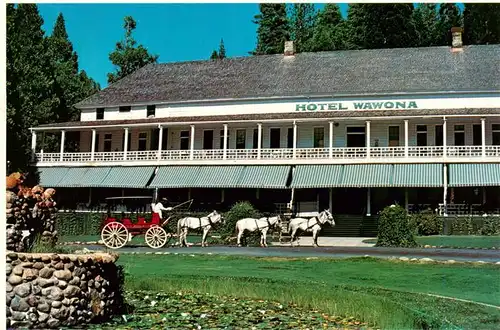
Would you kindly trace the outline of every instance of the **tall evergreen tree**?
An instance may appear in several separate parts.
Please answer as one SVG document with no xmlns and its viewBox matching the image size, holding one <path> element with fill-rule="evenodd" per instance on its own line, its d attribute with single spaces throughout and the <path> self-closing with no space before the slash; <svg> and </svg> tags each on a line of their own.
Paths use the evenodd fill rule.
<svg viewBox="0 0 500 330">
<path fill-rule="evenodd" d="M 109 56 L 110 61 L 117 67 L 117 71 L 113 73 L 108 73 L 108 83 L 112 83 L 128 75 L 142 67 L 148 64 L 157 62 L 158 55 L 151 55 L 143 45 L 136 45 L 137 43 L 133 37 L 132 34 L 136 27 L 136 21 L 130 16 L 126 16 L 124 19 L 125 39 L 116 44 L 116 48 Z"/>
<path fill-rule="evenodd" d="M 465 3 L 463 15 L 464 29 L 464 44 L 500 44 L 500 4 L 470 3 Z"/>
<path fill-rule="evenodd" d="M 268 4 L 259 4 L 260 13 L 255 16 L 253 23 L 258 24 L 257 35 L 257 45 L 255 50 L 250 54 L 257 55 L 272 54 L 283 53 L 285 41 L 290 40 L 289 24 L 288 21 L 285 4 L 270 3 Z"/>
<path fill-rule="evenodd" d="M 347 41 L 345 21 L 342 17 L 338 4 L 334 3 L 327 3 L 323 9 L 318 14 L 313 34 L 311 45 L 311 51 L 327 51 L 347 49 L 349 48 Z"/>
<path fill-rule="evenodd" d="M 213 51 L 210 57 L 211 60 L 216 60 L 220 57 L 219 56 L 216 50 L 213 50 Z"/>
<path fill-rule="evenodd" d="M 441 3 L 439 9 L 439 14 L 437 27 L 438 35 L 439 45 L 443 45 L 450 46 L 452 37 L 451 36 L 451 27 L 462 27 L 462 21 L 461 14 L 457 5 L 453 3 Z"/>
<path fill-rule="evenodd" d="M 437 9 L 436 4 L 430 3 L 422 3 L 417 6 L 413 13 L 413 18 L 415 25 L 418 43 L 418 46 L 423 47 L 428 47 L 437 45 L 439 43 L 438 39 L 437 28 L 438 19 L 437 18 Z"/>
<path fill-rule="evenodd" d="M 219 47 L 218 56 L 219 59 L 223 59 L 226 58 L 226 53 L 223 39 L 221 39 Z"/>
<path fill-rule="evenodd" d="M 312 3 L 294 3 L 291 8 L 291 17 L 290 21 L 291 29 L 291 37 L 294 42 L 296 51 L 299 52 L 306 52 L 311 50 L 312 46 L 311 44 L 314 32 L 314 27 L 316 19 L 317 13 Z"/>
</svg>

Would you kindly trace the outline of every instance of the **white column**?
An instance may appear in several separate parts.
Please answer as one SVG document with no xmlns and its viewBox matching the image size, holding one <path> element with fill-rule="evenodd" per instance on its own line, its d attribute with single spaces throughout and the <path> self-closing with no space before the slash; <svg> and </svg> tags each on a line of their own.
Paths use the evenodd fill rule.
<svg viewBox="0 0 500 330">
<path fill-rule="evenodd" d="M 225 189 L 221 189 L 221 203 L 224 203 L 225 197 Z"/>
<path fill-rule="evenodd" d="M 92 133 L 91 146 L 91 161 L 94 161 L 95 148 L 96 134 L 96 129 L 92 129 Z"/>
<path fill-rule="evenodd" d="M 262 138 L 262 124 L 260 123 L 258 123 L 258 142 L 257 158 L 260 159 L 261 157 Z"/>
<path fill-rule="evenodd" d="M 333 211 L 333 188 L 329 188 L 329 210 L 331 214 Z"/>
<path fill-rule="evenodd" d="M 295 120 L 293 123 L 293 157 L 295 160 L 296 156 L 297 140 L 297 126 Z"/>
<path fill-rule="evenodd" d="M 483 205 L 486 204 L 487 200 L 486 199 L 486 187 L 483 186 L 482 189 L 482 201 Z"/>
<path fill-rule="evenodd" d="M 481 134 L 482 152 L 482 157 L 486 157 L 486 141 L 485 143 L 486 137 L 486 131 L 485 118 L 481 118 Z"/>
<path fill-rule="evenodd" d="M 367 209 L 366 216 L 371 216 L 371 188 L 367 188 Z"/>
<path fill-rule="evenodd" d="M 443 157 L 447 157 L 447 120 L 445 116 L 443 119 Z"/>
<path fill-rule="evenodd" d="M 447 166 L 445 163 L 443 166 L 443 176 L 444 180 L 443 191 L 443 216 L 447 217 L 447 195 L 448 183 L 447 170 Z"/>
<path fill-rule="evenodd" d="M 62 130 L 61 133 L 61 138 L 60 155 L 60 161 L 64 160 L 63 159 L 64 148 L 65 140 L 65 130 Z"/>
<path fill-rule="evenodd" d="M 369 158 L 370 158 L 370 150 L 371 132 L 371 128 L 370 121 L 366 121 L 366 157 Z"/>
<path fill-rule="evenodd" d="M 406 186 L 404 194 L 405 202 L 405 207 L 406 211 L 408 211 L 409 203 L 409 192 L 407 187 Z"/>
<path fill-rule="evenodd" d="M 404 134 L 405 144 L 405 148 L 404 153 L 405 151 L 405 157 L 407 158 L 409 155 L 409 149 L 408 151 L 409 145 L 408 128 L 408 120 L 404 120 Z"/>
<path fill-rule="evenodd" d="M 157 156 L 158 160 L 161 160 L 161 156 L 163 141 L 163 126 L 159 125 L 159 131 L 158 148 L 158 154 Z"/>
<path fill-rule="evenodd" d="M 191 128 L 190 141 L 190 160 L 193 160 L 194 156 L 194 145 L 195 131 L 195 127 L 196 126 L 192 125 L 189 127 Z"/>
<path fill-rule="evenodd" d="M 128 128 L 124 128 L 124 139 L 123 156 L 123 160 L 125 160 L 127 159 L 128 143 L 128 136 L 129 130 Z"/>
<path fill-rule="evenodd" d="M 37 136 L 36 131 L 32 131 L 31 149 L 32 151 L 32 161 L 35 161 L 36 159 L 36 148 Z"/>
<path fill-rule="evenodd" d="M 329 158 L 332 158 L 333 156 L 333 124 L 334 124 L 331 120 L 329 123 Z"/>
<path fill-rule="evenodd" d="M 227 158 L 227 151 L 228 133 L 228 125 L 226 124 L 223 125 L 224 129 L 223 146 L 223 159 L 226 160 Z"/>
</svg>

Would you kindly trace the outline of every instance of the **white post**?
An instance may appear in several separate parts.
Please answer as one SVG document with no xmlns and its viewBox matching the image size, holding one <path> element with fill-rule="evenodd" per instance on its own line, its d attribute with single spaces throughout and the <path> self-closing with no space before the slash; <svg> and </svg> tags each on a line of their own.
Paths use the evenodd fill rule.
<svg viewBox="0 0 500 330">
<path fill-rule="evenodd" d="M 190 160 L 193 160 L 194 156 L 194 145 L 195 131 L 195 127 L 196 126 L 192 125 L 189 127 L 191 128 L 190 141 Z"/>
<path fill-rule="evenodd" d="M 92 189 L 90 186 L 89 191 L 89 209 L 92 203 Z"/>
<path fill-rule="evenodd" d="M 481 118 L 481 132 L 482 150 L 482 156 L 483 158 L 486 157 L 486 141 L 485 143 L 486 137 L 486 131 L 485 118 Z"/>
<path fill-rule="evenodd" d="M 366 157 L 369 158 L 370 158 L 370 146 L 371 136 L 370 127 L 371 129 L 370 121 L 366 121 Z"/>
<path fill-rule="evenodd" d="M 293 124 L 293 157 L 295 160 L 296 156 L 297 140 L 297 128 L 296 121 L 294 121 Z"/>
<path fill-rule="evenodd" d="M 366 216 L 371 216 L 371 188 L 367 188 L 367 209 Z"/>
<path fill-rule="evenodd" d="M 409 155 L 409 145 L 408 128 L 409 124 L 408 120 L 404 120 L 404 129 L 405 147 L 405 151 L 404 149 L 405 154 L 405 158 L 407 158 Z"/>
<path fill-rule="evenodd" d="M 487 201 L 486 196 L 486 187 L 483 186 L 482 189 L 482 203 L 483 205 L 486 204 Z"/>
<path fill-rule="evenodd" d="M 256 198 L 257 200 L 260 199 L 260 188 L 256 188 Z"/>
<path fill-rule="evenodd" d="M 32 157 L 32 161 L 35 161 L 36 159 L 36 148 L 37 136 L 36 131 L 32 131 L 32 139 L 31 143 Z"/>
<path fill-rule="evenodd" d="M 443 157 L 446 158 L 447 156 L 447 120 L 445 116 L 443 119 Z"/>
<path fill-rule="evenodd" d="M 221 203 L 224 203 L 225 197 L 225 189 L 221 189 Z"/>
<path fill-rule="evenodd" d="M 444 182 L 443 189 L 443 214 L 446 218 L 448 216 L 447 213 L 447 191 L 448 187 L 447 168 L 447 164 L 444 164 L 443 167 L 443 174 Z"/>
<path fill-rule="evenodd" d="M 223 160 L 226 160 L 227 158 L 227 151 L 228 133 L 228 125 L 226 124 L 224 124 L 224 129 L 223 146 Z"/>
<path fill-rule="evenodd" d="M 128 143 L 128 134 L 129 130 L 128 128 L 124 128 L 124 141 L 123 160 L 125 160 L 127 159 Z"/>
<path fill-rule="evenodd" d="M 60 155 L 60 161 L 64 160 L 63 159 L 64 148 L 65 140 L 65 130 L 62 130 L 61 133 L 61 138 Z"/>
<path fill-rule="evenodd" d="M 257 158 L 259 159 L 261 158 L 261 154 L 262 136 L 262 124 L 260 123 L 258 123 L 258 142 Z"/>
<path fill-rule="evenodd" d="M 159 125 L 159 133 L 158 148 L 158 152 L 157 156 L 158 160 L 161 160 L 161 156 L 163 141 L 163 126 Z"/>
<path fill-rule="evenodd" d="M 405 187 L 405 191 L 404 195 L 405 201 L 405 208 L 408 213 L 409 209 L 408 211 L 409 205 L 409 192 L 407 187 Z"/>
<path fill-rule="evenodd" d="M 329 188 L 329 210 L 331 214 L 333 211 L 333 188 Z"/>
<path fill-rule="evenodd" d="M 94 161 L 95 148 L 96 134 L 96 129 L 92 129 L 92 133 L 91 146 L 91 161 Z"/>
<path fill-rule="evenodd" d="M 331 120 L 329 123 L 329 158 L 332 158 L 333 156 L 333 124 L 334 124 Z"/>
</svg>

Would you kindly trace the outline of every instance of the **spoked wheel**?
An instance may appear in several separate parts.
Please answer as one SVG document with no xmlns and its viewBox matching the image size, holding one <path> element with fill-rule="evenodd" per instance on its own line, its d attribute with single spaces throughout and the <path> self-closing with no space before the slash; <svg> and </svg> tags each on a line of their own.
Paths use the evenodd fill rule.
<svg viewBox="0 0 500 330">
<path fill-rule="evenodd" d="M 117 249 L 123 247 L 127 243 L 129 236 L 128 230 L 122 223 L 116 222 L 112 222 L 107 224 L 106 224 L 101 233 L 101 237 L 106 247 L 113 249 Z"/>
<path fill-rule="evenodd" d="M 148 245 L 149 246 L 154 249 L 157 249 L 163 247 L 169 241 L 171 237 L 170 233 L 167 234 L 165 230 L 161 227 L 157 226 L 152 226 L 154 227 L 149 228 L 146 233 L 145 236 L 145 240 Z"/>
</svg>

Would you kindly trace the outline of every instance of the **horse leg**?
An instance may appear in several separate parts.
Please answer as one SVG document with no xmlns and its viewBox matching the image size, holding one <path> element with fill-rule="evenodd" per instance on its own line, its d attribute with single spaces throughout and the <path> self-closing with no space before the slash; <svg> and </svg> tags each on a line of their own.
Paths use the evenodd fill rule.
<svg viewBox="0 0 500 330">
<path fill-rule="evenodd" d="M 295 240 L 296 236 L 297 228 L 295 228 L 292 230 L 291 237 L 291 245 L 293 248 L 293 241 Z M 297 243 L 298 245 L 298 242 Z"/>
<path fill-rule="evenodd" d="M 314 230 L 313 233 L 313 245 L 314 247 L 318 247 L 318 242 L 317 244 L 318 236 L 318 230 Z"/>
<path fill-rule="evenodd" d="M 267 231 L 265 228 L 262 232 L 263 241 L 264 247 L 267 247 Z"/>
<path fill-rule="evenodd" d="M 183 242 L 183 246 L 188 247 L 187 240 L 188 228 L 184 228 L 183 230 L 182 237 Z"/>
<path fill-rule="evenodd" d="M 241 239 L 243 232 L 243 230 L 238 229 L 237 242 L 237 244 L 240 248 L 241 246 Z"/>
<path fill-rule="evenodd" d="M 208 232 L 210 228 L 209 227 L 205 227 L 203 231 L 202 242 L 201 246 L 204 247 L 204 246 L 208 246 L 207 242 L 206 244 L 206 239 Z"/>
</svg>

